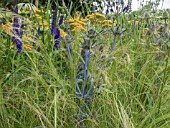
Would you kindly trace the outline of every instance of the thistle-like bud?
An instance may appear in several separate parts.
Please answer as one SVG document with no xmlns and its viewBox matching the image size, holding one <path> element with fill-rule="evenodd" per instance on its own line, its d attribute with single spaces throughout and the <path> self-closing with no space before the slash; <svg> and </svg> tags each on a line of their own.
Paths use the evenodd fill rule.
<svg viewBox="0 0 170 128">
<path fill-rule="evenodd" d="M 150 18 L 150 14 L 147 12 L 145 12 L 144 17 L 146 18 Z"/>
<path fill-rule="evenodd" d="M 163 18 L 168 18 L 169 16 L 169 15 L 168 11 L 164 11 L 163 14 Z"/>
<path fill-rule="evenodd" d="M 161 38 L 157 40 L 157 45 L 163 45 L 164 44 L 164 40 Z"/>
</svg>

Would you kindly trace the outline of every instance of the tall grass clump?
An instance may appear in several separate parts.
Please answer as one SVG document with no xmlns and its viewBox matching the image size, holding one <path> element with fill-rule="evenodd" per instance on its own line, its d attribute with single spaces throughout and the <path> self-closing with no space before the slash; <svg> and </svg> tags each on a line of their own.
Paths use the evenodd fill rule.
<svg viewBox="0 0 170 128">
<path fill-rule="evenodd" d="M 99 12 L 88 13 L 82 16 L 78 11 L 73 17 L 65 6 L 56 5 L 55 10 L 51 8 L 51 1 L 48 1 L 47 7 L 39 5 L 39 9 L 31 3 L 17 4 L 15 12 L 0 8 L 0 72 L 0 128 L 25 128 L 29 127 L 58 128 L 113 128 L 170 128 L 170 110 L 169 106 L 170 100 L 170 61 L 170 37 L 169 10 L 162 10 L 155 12 L 147 6 L 136 12 L 131 12 L 130 7 L 131 2 L 127 4 L 120 2 L 110 2 L 106 15 Z M 111 10 L 113 14 L 110 14 Z"/>
</svg>

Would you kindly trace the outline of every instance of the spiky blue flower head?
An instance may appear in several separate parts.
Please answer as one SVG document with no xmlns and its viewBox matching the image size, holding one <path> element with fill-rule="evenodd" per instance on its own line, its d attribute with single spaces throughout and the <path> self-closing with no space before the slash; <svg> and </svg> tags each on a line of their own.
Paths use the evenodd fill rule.
<svg viewBox="0 0 170 128">
<path fill-rule="evenodd" d="M 106 9 L 106 14 L 110 13 L 109 12 L 109 9 Z"/>
<path fill-rule="evenodd" d="M 14 19 L 14 25 L 13 23 L 14 31 L 15 31 L 17 36 L 21 38 L 22 37 L 21 33 L 22 35 L 22 31 L 19 30 L 20 25 L 19 27 L 19 21 L 17 16 L 15 16 Z M 16 52 L 19 53 L 22 51 L 22 42 L 18 39 L 16 37 L 12 37 L 12 40 L 15 44 L 16 42 L 16 47 L 18 51 Z M 18 14 L 18 7 L 17 5 L 14 12 L 17 14 Z M 21 26 L 22 28 L 24 27 L 22 26 Z"/>
<path fill-rule="evenodd" d="M 22 52 L 22 42 L 18 39 L 15 40 L 16 44 L 16 47 L 18 51 L 16 52 L 18 53 Z"/>
<path fill-rule="evenodd" d="M 123 8 L 123 12 L 128 12 L 129 8 L 129 5 L 127 5 L 127 6 Z"/>
<path fill-rule="evenodd" d="M 112 6 L 111 5 L 111 1 L 109 0 L 108 3 L 108 5 Z"/>
<path fill-rule="evenodd" d="M 64 19 L 64 15 L 61 15 L 60 18 L 58 25 L 61 26 L 61 24 L 62 24 Z"/>
<path fill-rule="evenodd" d="M 121 0 L 121 4 L 123 7 L 124 3 L 124 0 Z"/>
<path fill-rule="evenodd" d="M 55 46 L 54 44 L 55 48 L 58 48 L 60 45 L 60 40 L 61 36 L 60 31 L 57 27 L 56 29 L 56 34 L 54 38 L 55 40 Z"/>
<path fill-rule="evenodd" d="M 58 10 L 58 6 L 56 6 L 53 16 L 52 23 L 51 34 L 53 35 L 57 34 L 56 27 L 56 22 Z"/>
<path fill-rule="evenodd" d="M 24 27 L 26 25 L 23 24 L 21 26 L 20 35 L 22 38 Z"/>
<path fill-rule="evenodd" d="M 19 37 L 22 35 L 20 35 L 19 26 L 19 21 L 17 16 L 15 16 L 14 19 L 14 25 L 13 23 L 14 30 Z M 16 13 L 14 14 L 18 14 L 18 7 L 17 4 L 14 12 Z"/>
<path fill-rule="evenodd" d="M 118 10 L 118 6 L 116 6 L 116 10 Z"/>
</svg>

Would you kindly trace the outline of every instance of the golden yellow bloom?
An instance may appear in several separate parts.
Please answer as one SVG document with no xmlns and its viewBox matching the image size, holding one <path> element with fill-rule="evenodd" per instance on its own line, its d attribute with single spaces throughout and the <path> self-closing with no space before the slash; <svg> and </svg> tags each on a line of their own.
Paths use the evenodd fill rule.
<svg viewBox="0 0 170 128">
<path fill-rule="evenodd" d="M 37 8 L 35 9 L 36 13 L 40 13 L 42 11 Z"/>
<path fill-rule="evenodd" d="M 96 19 L 105 20 L 106 18 L 103 14 L 99 13 L 94 13 L 96 14 L 91 14 L 86 16 L 87 18 L 91 20 L 92 19 Z"/>
<path fill-rule="evenodd" d="M 62 38 L 63 36 L 63 38 L 68 34 L 61 29 L 60 31 L 61 35 Z"/>
<path fill-rule="evenodd" d="M 80 25 L 81 26 L 75 26 L 77 27 L 71 30 L 74 32 L 80 32 L 78 31 L 82 30 L 86 32 L 87 32 L 87 29 Z"/>
<path fill-rule="evenodd" d="M 72 19 L 74 18 L 69 19 L 69 21 L 72 25 L 72 23 L 76 23 L 79 22 L 77 23 L 84 25 L 88 25 L 85 23 L 86 21 L 87 20 L 80 18 L 75 17 L 77 18 Z"/>
<path fill-rule="evenodd" d="M 26 29 L 29 31 L 32 29 L 30 28 Z"/>
<path fill-rule="evenodd" d="M 31 50 L 33 46 L 29 44 L 24 44 L 24 48 L 27 49 Z"/>
<path fill-rule="evenodd" d="M 35 14 L 35 16 L 36 18 L 41 20 L 42 18 L 43 17 L 38 14 Z"/>
<path fill-rule="evenodd" d="M 1 29 L 7 33 L 8 33 L 12 30 L 12 26 L 11 23 L 7 23 L 7 24 L 0 26 Z"/>
<path fill-rule="evenodd" d="M 25 44 L 23 45 L 25 49 L 27 49 L 31 50 L 33 46 L 29 44 Z M 10 46 L 10 49 L 12 49 L 16 46 L 14 44 Z"/>
<path fill-rule="evenodd" d="M 79 20 L 83 22 L 86 22 L 86 19 L 84 19 L 80 18 Z"/>
<path fill-rule="evenodd" d="M 30 41 L 31 41 L 33 40 L 29 37 L 25 37 L 27 36 L 23 37 L 23 40 Z"/>
<path fill-rule="evenodd" d="M 72 18 L 68 20 L 70 21 L 68 22 L 72 22 L 76 21 Z"/>
<path fill-rule="evenodd" d="M 100 13 L 95 13 L 95 16 L 99 18 L 99 17 L 105 19 L 107 18 L 102 14 Z"/>
<path fill-rule="evenodd" d="M 111 23 L 112 25 L 112 21 L 110 20 L 103 20 L 102 23 Z"/>
<path fill-rule="evenodd" d="M 46 26 L 44 27 L 49 26 L 48 22 L 46 21 L 45 21 L 43 22 L 43 26 Z M 41 23 L 41 25 L 42 25 L 42 24 Z"/>
<path fill-rule="evenodd" d="M 76 22 L 72 23 L 70 23 L 70 26 L 75 26 L 73 27 L 80 26 L 82 25 Z"/>
<path fill-rule="evenodd" d="M 76 22 L 80 23 L 78 24 L 85 25 L 86 27 L 87 23 L 83 22 L 80 20 Z"/>
<path fill-rule="evenodd" d="M 14 44 L 10 46 L 10 49 L 13 49 L 14 48 Z"/>
<path fill-rule="evenodd" d="M 90 19 L 88 18 L 93 18 L 95 16 L 92 14 L 90 14 L 85 17 L 87 18 Z"/>
</svg>

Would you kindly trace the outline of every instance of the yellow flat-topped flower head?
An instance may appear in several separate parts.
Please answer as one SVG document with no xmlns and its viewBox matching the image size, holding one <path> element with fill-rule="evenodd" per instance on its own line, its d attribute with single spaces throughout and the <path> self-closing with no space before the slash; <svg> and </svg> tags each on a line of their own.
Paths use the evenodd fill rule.
<svg viewBox="0 0 170 128">
<path fill-rule="evenodd" d="M 44 21 L 44 22 L 39 25 L 42 25 L 46 27 L 49 26 L 49 23 L 46 21 Z"/>
<path fill-rule="evenodd" d="M 33 46 L 29 44 L 24 44 L 24 48 L 30 50 L 31 50 Z"/>
<path fill-rule="evenodd" d="M 35 9 L 36 13 L 38 13 L 43 12 L 37 8 Z"/>
<path fill-rule="evenodd" d="M 14 44 L 10 46 L 10 49 L 13 49 L 14 48 Z"/>
<path fill-rule="evenodd" d="M 93 14 L 97 17 L 95 18 L 106 19 L 105 15 L 102 14 L 97 12 L 98 13 Z"/>
<path fill-rule="evenodd" d="M 61 29 L 60 32 L 61 33 L 61 37 L 63 37 L 63 38 L 68 34 L 66 32 Z"/>
<path fill-rule="evenodd" d="M 68 22 L 72 22 L 76 21 L 72 18 L 68 20 L 70 21 Z"/>
<path fill-rule="evenodd" d="M 72 32 L 80 32 L 81 30 L 87 32 L 87 29 L 80 25 L 81 26 L 76 26 L 76 28 L 72 29 Z"/>
<path fill-rule="evenodd" d="M 112 24 L 112 21 L 110 20 L 103 20 L 102 23 L 108 23 Z"/>
<path fill-rule="evenodd" d="M 5 24 L 1 26 L 0 25 L 0 29 L 6 32 L 7 33 L 9 33 L 12 29 L 13 28 L 11 23 L 6 23 L 8 24 Z"/>
<path fill-rule="evenodd" d="M 31 50 L 33 46 L 29 44 L 25 44 L 23 45 L 25 49 Z M 10 49 L 14 49 L 15 45 L 13 43 L 10 47 Z"/>
</svg>

